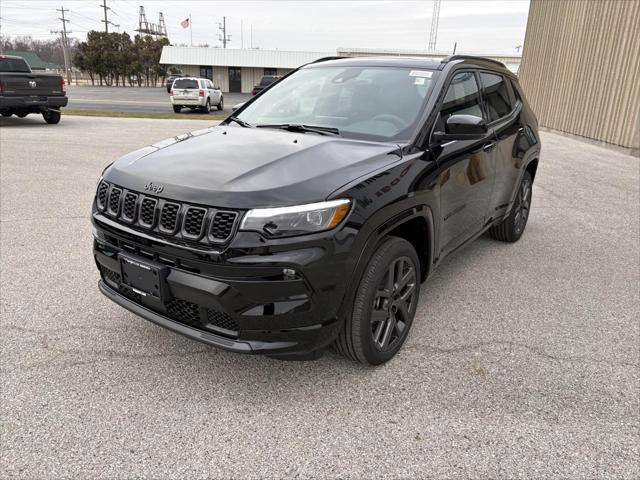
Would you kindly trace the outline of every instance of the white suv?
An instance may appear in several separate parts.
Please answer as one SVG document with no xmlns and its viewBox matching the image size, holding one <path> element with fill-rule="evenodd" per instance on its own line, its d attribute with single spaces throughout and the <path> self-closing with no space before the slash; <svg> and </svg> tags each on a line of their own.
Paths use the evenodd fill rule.
<svg viewBox="0 0 640 480">
<path fill-rule="evenodd" d="M 179 113 L 183 107 L 187 107 L 193 110 L 197 108 L 202 109 L 206 112 L 210 112 L 212 106 L 216 106 L 218 110 L 223 110 L 224 106 L 222 93 L 219 87 L 214 87 L 213 83 L 209 79 L 188 77 L 182 77 L 175 80 L 169 93 L 174 112 Z"/>
</svg>

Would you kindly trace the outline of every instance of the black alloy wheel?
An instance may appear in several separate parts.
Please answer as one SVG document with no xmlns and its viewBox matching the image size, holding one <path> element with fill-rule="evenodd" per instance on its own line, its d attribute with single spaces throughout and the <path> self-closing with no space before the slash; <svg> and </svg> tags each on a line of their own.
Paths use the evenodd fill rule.
<svg viewBox="0 0 640 480">
<path fill-rule="evenodd" d="M 404 256 L 395 260 L 389 266 L 376 292 L 371 317 L 371 335 L 375 346 L 382 351 L 390 349 L 400 340 L 411 321 L 410 312 L 416 297 L 417 281 L 416 272 L 411 260 Z"/>
<path fill-rule="evenodd" d="M 515 211 L 514 224 L 516 234 L 521 235 L 526 225 L 529 214 L 530 204 L 531 206 L 531 183 L 529 178 L 524 177 L 519 190 L 516 196 L 516 203 L 514 206 Z"/>
<path fill-rule="evenodd" d="M 383 239 L 372 255 L 364 270 L 356 291 L 351 311 L 346 316 L 343 327 L 334 343 L 334 348 L 345 357 L 364 364 L 377 365 L 387 362 L 399 351 L 407 337 L 416 312 L 420 291 L 420 263 L 415 249 L 411 243 L 402 238 L 390 236 Z"/>
<path fill-rule="evenodd" d="M 529 217 L 532 199 L 532 179 L 530 173 L 525 171 L 516 194 L 511 211 L 499 224 L 495 225 L 489 229 L 490 236 L 497 240 L 505 242 L 516 242 L 523 235 Z"/>
</svg>

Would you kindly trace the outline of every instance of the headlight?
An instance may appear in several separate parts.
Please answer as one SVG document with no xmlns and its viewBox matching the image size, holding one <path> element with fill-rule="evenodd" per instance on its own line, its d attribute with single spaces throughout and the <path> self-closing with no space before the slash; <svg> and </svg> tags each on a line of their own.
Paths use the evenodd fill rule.
<svg viewBox="0 0 640 480">
<path fill-rule="evenodd" d="M 346 199 L 335 200 L 298 206 L 258 209 L 249 210 L 243 218 L 240 229 L 263 232 L 272 237 L 291 236 L 328 230 L 337 226 L 347 215 L 350 209 L 351 201 Z"/>
</svg>

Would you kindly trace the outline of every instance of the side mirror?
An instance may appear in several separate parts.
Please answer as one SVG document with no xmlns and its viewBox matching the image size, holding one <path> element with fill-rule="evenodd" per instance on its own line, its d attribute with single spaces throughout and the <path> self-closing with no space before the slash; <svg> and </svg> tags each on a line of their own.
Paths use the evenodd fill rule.
<svg viewBox="0 0 640 480">
<path fill-rule="evenodd" d="M 214 86 L 215 91 L 216 90 L 220 90 L 220 87 L 218 86 Z"/>
<path fill-rule="evenodd" d="M 434 132 L 433 137 L 434 141 L 471 140 L 480 139 L 485 137 L 488 131 L 486 123 L 483 118 L 472 115 L 454 114 L 447 118 L 445 125 L 446 132 Z"/>
</svg>

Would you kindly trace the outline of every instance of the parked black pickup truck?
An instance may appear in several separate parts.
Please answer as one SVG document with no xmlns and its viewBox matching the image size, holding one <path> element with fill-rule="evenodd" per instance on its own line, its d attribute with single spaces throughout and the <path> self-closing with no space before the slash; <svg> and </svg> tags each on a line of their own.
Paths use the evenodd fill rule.
<svg viewBox="0 0 640 480">
<path fill-rule="evenodd" d="M 0 114 L 5 117 L 15 115 L 21 118 L 31 113 L 41 113 L 48 124 L 55 124 L 59 123 L 61 116 L 60 108 L 66 106 L 68 102 L 65 92 L 65 85 L 64 80 L 61 76 L 53 74 L 37 74 L 32 72 L 27 62 L 22 57 L 0 55 Z"/>
</svg>

